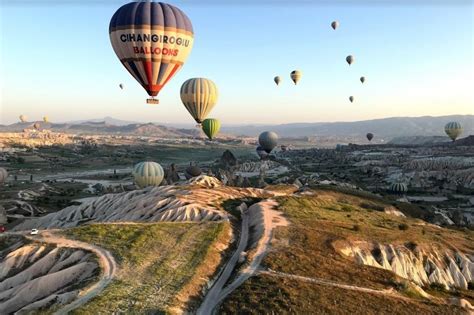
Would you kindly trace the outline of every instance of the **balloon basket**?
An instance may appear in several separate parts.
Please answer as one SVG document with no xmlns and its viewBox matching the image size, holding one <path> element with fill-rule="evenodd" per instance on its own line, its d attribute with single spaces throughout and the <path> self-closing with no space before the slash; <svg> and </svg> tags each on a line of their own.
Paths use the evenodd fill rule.
<svg viewBox="0 0 474 315">
<path fill-rule="evenodd" d="M 150 98 L 146 100 L 146 103 L 149 104 L 155 105 L 159 104 L 159 100 L 158 99 Z"/>
</svg>

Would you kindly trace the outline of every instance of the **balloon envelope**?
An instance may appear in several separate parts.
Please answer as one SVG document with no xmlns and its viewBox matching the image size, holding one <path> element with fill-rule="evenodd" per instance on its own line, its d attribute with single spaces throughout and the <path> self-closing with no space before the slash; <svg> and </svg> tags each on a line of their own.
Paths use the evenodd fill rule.
<svg viewBox="0 0 474 315">
<path fill-rule="evenodd" d="M 394 193 L 398 194 L 402 194 L 407 192 L 408 190 L 408 188 L 406 184 L 402 183 L 394 183 L 390 185 L 389 190 Z"/>
<path fill-rule="evenodd" d="M 373 139 L 374 135 L 371 133 L 367 133 L 367 135 L 366 136 L 369 141 L 371 141 Z"/>
<path fill-rule="evenodd" d="M 206 119 L 202 122 L 202 128 L 203 132 L 207 135 L 210 140 L 212 140 L 218 133 L 220 129 L 220 123 L 218 119 L 210 118 Z"/>
<path fill-rule="evenodd" d="M 361 83 L 364 83 L 365 82 L 365 78 L 363 75 L 360 79 Z"/>
<path fill-rule="evenodd" d="M 36 122 L 37 123 L 34 123 L 33 127 L 37 130 L 39 130 L 41 126 L 40 123 Z"/>
<path fill-rule="evenodd" d="M 27 121 L 27 117 L 24 115 L 20 115 L 19 118 L 21 122 L 26 122 Z"/>
<path fill-rule="evenodd" d="M 295 85 L 299 82 L 302 76 L 302 72 L 298 70 L 295 70 L 291 72 L 290 76 Z"/>
<path fill-rule="evenodd" d="M 182 102 L 188 111 L 197 123 L 201 123 L 208 115 L 217 102 L 218 96 L 218 92 L 217 87 L 213 81 L 205 78 L 191 78 L 184 82 L 181 88 L 180 95 Z"/>
<path fill-rule="evenodd" d="M 44 116 L 43 118 L 43 122 L 48 123 L 49 121 L 49 120 L 48 116 Z"/>
<path fill-rule="evenodd" d="M 354 62 L 355 58 L 351 55 L 350 55 L 346 57 L 346 62 L 350 65 Z"/>
<path fill-rule="evenodd" d="M 334 21 L 331 23 L 331 27 L 335 30 L 339 27 L 339 22 L 338 21 Z"/>
<path fill-rule="evenodd" d="M 350 96 L 349 99 L 351 103 L 354 101 L 354 97 L 352 96 Z"/>
<path fill-rule="evenodd" d="M 445 131 L 448 136 L 454 141 L 455 141 L 457 137 L 458 137 L 462 134 L 463 130 L 463 129 L 462 125 L 458 122 L 450 122 L 445 125 Z"/>
<path fill-rule="evenodd" d="M 142 188 L 149 186 L 159 186 L 163 179 L 164 173 L 163 169 L 159 163 L 153 162 L 141 162 L 137 164 L 133 169 L 132 174 L 134 178 L 137 185 Z"/>
<path fill-rule="evenodd" d="M 274 132 L 270 131 L 266 131 L 262 133 L 259 136 L 258 140 L 261 147 L 262 148 L 263 148 L 266 153 L 270 153 L 276 146 L 278 142 L 278 135 Z"/>
<path fill-rule="evenodd" d="M 279 85 L 281 81 L 281 77 L 280 76 L 276 76 L 275 78 L 274 76 L 274 82 L 277 84 L 275 85 Z"/>
<path fill-rule="evenodd" d="M 111 18 L 109 29 L 110 40 L 115 53 L 129 73 L 138 81 L 150 96 L 156 96 L 175 74 L 181 69 L 192 49 L 194 36 L 191 21 L 181 10 L 163 2 L 143 2 L 131 2 L 120 7 Z"/>
<path fill-rule="evenodd" d="M 123 89 L 123 84 L 119 84 L 120 89 Z"/>
</svg>

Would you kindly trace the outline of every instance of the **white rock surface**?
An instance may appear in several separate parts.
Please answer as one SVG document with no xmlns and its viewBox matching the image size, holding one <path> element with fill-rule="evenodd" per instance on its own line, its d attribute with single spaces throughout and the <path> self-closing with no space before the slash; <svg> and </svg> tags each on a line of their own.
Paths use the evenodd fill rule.
<svg viewBox="0 0 474 315">
<path fill-rule="evenodd" d="M 270 194 L 260 189 L 227 187 L 215 178 L 203 175 L 190 180 L 187 184 L 180 186 L 169 185 L 171 186 L 149 187 L 144 189 L 114 194 L 108 194 L 95 198 L 88 199 L 80 205 L 68 207 L 60 211 L 38 218 L 26 221 L 13 228 L 17 231 L 35 228 L 41 229 L 74 227 L 87 222 L 147 222 L 170 221 L 216 221 L 228 218 L 228 213 L 217 208 L 223 200 L 245 197 L 258 197 Z"/>
<path fill-rule="evenodd" d="M 404 246 L 399 246 L 379 244 L 359 243 L 340 249 L 341 253 L 346 256 L 353 257 L 358 263 L 388 270 L 389 270 L 402 277 L 411 280 L 420 286 L 435 283 L 442 284 L 446 289 L 453 288 L 467 289 L 468 283 L 474 281 L 474 257 L 457 251 L 445 251 L 441 252 L 433 248 L 429 250 L 419 249 L 411 250 Z"/>
</svg>

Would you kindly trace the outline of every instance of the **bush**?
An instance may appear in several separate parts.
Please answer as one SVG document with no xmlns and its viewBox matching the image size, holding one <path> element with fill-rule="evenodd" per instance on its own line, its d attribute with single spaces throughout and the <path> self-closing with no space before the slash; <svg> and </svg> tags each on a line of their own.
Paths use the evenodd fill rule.
<svg viewBox="0 0 474 315">
<path fill-rule="evenodd" d="M 440 283 L 435 282 L 430 284 L 430 289 L 436 290 L 439 291 L 444 291 L 442 292 L 446 291 L 446 289 L 444 285 Z"/>
<path fill-rule="evenodd" d="M 411 250 L 411 251 L 415 251 L 418 245 L 416 245 L 418 244 L 412 241 L 411 241 L 405 244 L 406 249 L 407 248 Z"/>
<path fill-rule="evenodd" d="M 409 226 L 407 224 L 403 223 L 402 223 L 398 225 L 399 230 L 404 230 L 402 231 L 408 230 Z"/>
<path fill-rule="evenodd" d="M 469 283 L 468 281 L 468 290 L 474 290 L 474 281 L 470 281 Z"/>
<path fill-rule="evenodd" d="M 354 225 L 352 229 L 355 231 L 360 231 L 360 226 L 358 225 Z"/>
<path fill-rule="evenodd" d="M 385 207 L 376 204 L 364 202 L 363 201 L 360 205 L 360 207 L 368 210 L 384 211 L 385 209 Z"/>
</svg>

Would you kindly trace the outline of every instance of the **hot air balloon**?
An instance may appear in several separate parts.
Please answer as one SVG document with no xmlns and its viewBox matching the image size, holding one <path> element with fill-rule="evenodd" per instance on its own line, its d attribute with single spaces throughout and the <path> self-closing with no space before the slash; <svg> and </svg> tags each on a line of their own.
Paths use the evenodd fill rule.
<svg viewBox="0 0 474 315">
<path fill-rule="evenodd" d="M 259 145 L 256 149 L 257 154 L 260 158 L 261 159 L 263 160 L 264 159 L 268 156 L 268 153 L 260 146 Z"/>
<path fill-rule="evenodd" d="M 361 84 L 362 83 L 366 82 L 365 81 L 365 77 L 364 76 L 360 77 Z"/>
<path fill-rule="evenodd" d="M 212 140 L 213 139 L 215 135 L 217 135 L 220 129 L 220 123 L 218 119 L 210 118 L 206 119 L 202 122 L 202 128 L 203 132 L 207 135 L 210 140 Z"/>
<path fill-rule="evenodd" d="M 181 87 L 180 95 L 182 102 L 188 111 L 198 124 L 201 124 L 204 119 L 205 119 L 217 102 L 218 96 L 218 91 L 216 86 L 213 81 L 205 78 L 192 78 L 185 81 Z"/>
<path fill-rule="evenodd" d="M 45 123 L 49 123 L 49 119 L 48 116 L 44 116 L 43 118 L 43 122 Z"/>
<path fill-rule="evenodd" d="M 462 125 L 458 122 L 450 122 L 445 125 L 445 131 L 448 136 L 454 141 L 455 141 L 457 137 L 458 137 L 462 134 L 463 130 L 463 129 Z"/>
<path fill-rule="evenodd" d="M 119 85 L 120 89 L 123 89 L 123 84 L 121 82 Z"/>
<path fill-rule="evenodd" d="M 202 173 L 202 171 L 198 166 L 194 165 L 190 165 L 190 166 L 186 168 L 185 172 L 185 176 L 188 180 L 194 177 L 200 176 Z"/>
<path fill-rule="evenodd" d="M 6 169 L 4 168 L 0 168 L 0 184 L 4 183 L 6 180 L 8 176 L 8 173 Z"/>
<path fill-rule="evenodd" d="M 346 57 L 346 60 L 349 65 L 350 65 L 354 62 L 355 58 L 351 55 L 350 55 Z"/>
<path fill-rule="evenodd" d="M 270 131 L 266 131 L 260 134 L 258 139 L 260 146 L 264 149 L 266 153 L 270 153 L 276 146 L 278 141 L 278 135 L 274 132 Z"/>
<path fill-rule="evenodd" d="M 275 81 L 276 85 L 279 85 L 281 81 L 281 77 L 279 76 L 275 76 L 274 79 L 274 83 Z"/>
<path fill-rule="evenodd" d="M 389 188 L 389 191 L 396 194 L 403 194 L 407 192 L 408 190 L 408 188 L 406 184 L 400 182 L 396 182 L 396 183 L 391 184 Z"/>
<path fill-rule="evenodd" d="M 339 27 L 339 22 L 338 21 L 334 21 L 331 23 L 331 27 L 335 30 Z"/>
<path fill-rule="evenodd" d="M 37 122 L 33 124 L 34 129 L 39 130 L 41 126 L 39 122 Z"/>
<path fill-rule="evenodd" d="M 151 104 L 157 104 L 158 100 L 154 98 L 176 73 L 180 70 L 191 51 L 194 37 L 192 24 L 188 17 L 177 7 L 164 3 L 143 1 L 145 2 L 132 2 L 124 5 L 117 10 L 111 19 L 109 27 L 109 35 L 113 49 L 123 65 L 128 71 L 142 86 L 152 98 L 146 101 Z"/>
<path fill-rule="evenodd" d="M 292 71 L 290 75 L 291 79 L 294 83 L 296 85 L 299 81 L 301 79 L 302 75 L 301 71 L 297 70 L 293 70 L 295 71 Z"/>
<path fill-rule="evenodd" d="M 374 135 L 371 133 L 367 133 L 367 135 L 366 136 L 369 141 L 371 141 L 373 139 Z"/>
<path fill-rule="evenodd" d="M 27 117 L 24 115 L 20 115 L 19 117 L 20 121 L 24 123 L 25 122 L 27 121 Z"/>
<path fill-rule="evenodd" d="M 148 161 L 146 162 L 141 162 L 135 165 L 133 169 L 132 174 L 134 178 L 137 185 L 142 188 L 149 186 L 159 186 L 163 179 L 164 173 L 163 169 L 159 163 L 153 162 Z"/>
<path fill-rule="evenodd" d="M 350 96 L 349 99 L 351 103 L 354 101 L 354 97 L 352 96 Z"/>
</svg>

